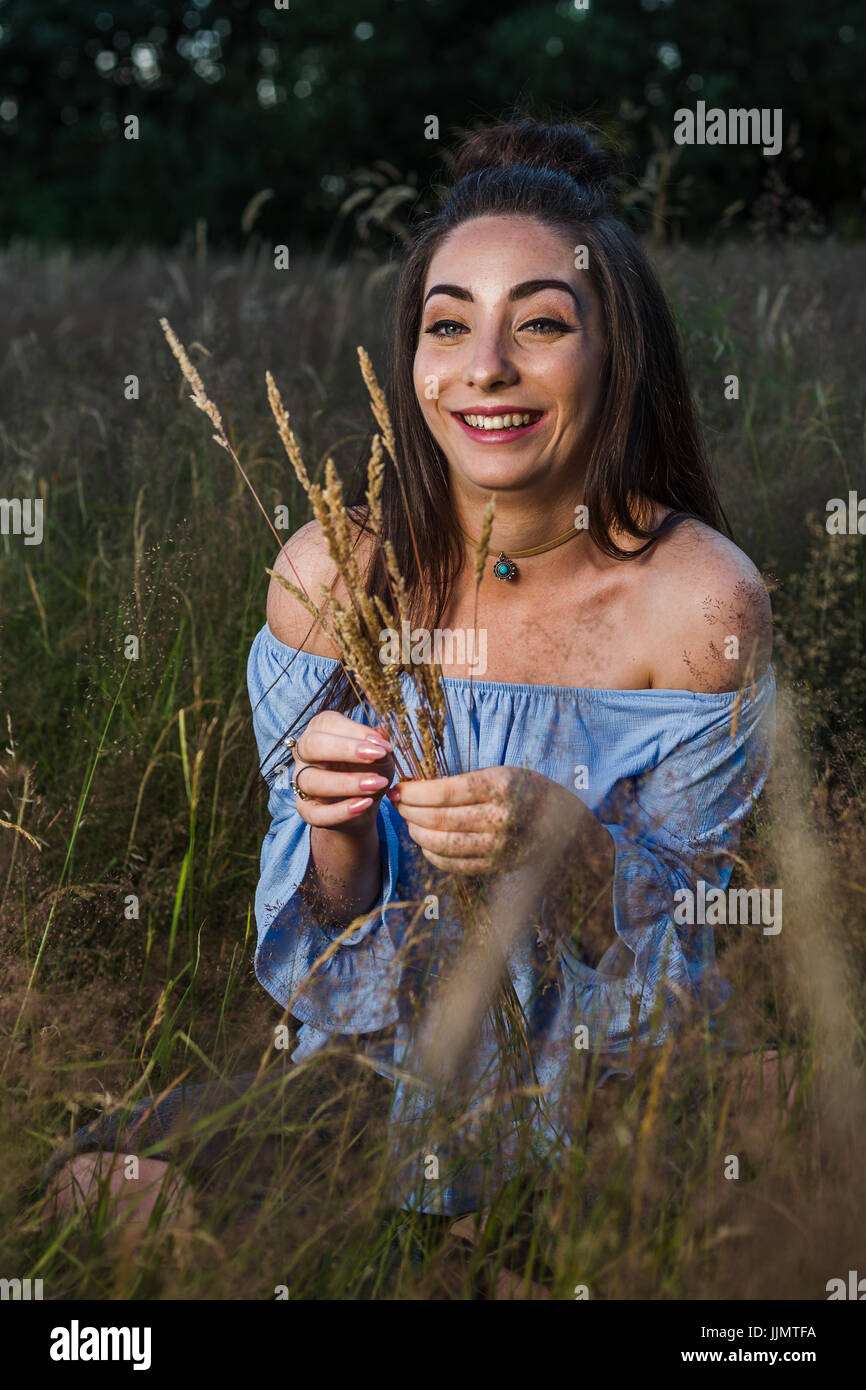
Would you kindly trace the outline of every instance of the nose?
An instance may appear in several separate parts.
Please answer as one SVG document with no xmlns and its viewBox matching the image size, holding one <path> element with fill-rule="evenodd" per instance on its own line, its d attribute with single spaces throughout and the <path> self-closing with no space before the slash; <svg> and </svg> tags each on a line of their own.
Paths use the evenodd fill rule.
<svg viewBox="0 0 866 1390">
<path fill-rule="evenodd" d="M 514 385 L 519 376 L 514 359 L 509 355 L 507 340 L 492 327 L 489 331 L 479 331 L 473 335 L 471 351 L 467 358 L 462 375 L 462 383 L 488 393 L 509 385 Z"/>
</svg>

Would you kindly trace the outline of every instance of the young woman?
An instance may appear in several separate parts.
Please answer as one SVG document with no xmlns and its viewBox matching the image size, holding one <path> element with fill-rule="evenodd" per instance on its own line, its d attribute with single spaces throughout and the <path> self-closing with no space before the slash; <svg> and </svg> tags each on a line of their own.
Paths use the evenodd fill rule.
<svg viewBox="0 0 866 1390">
<path fill-rule="evenodd" d="M 469 665 L 456 644 L 442 664 L 450 716 L 450 776 L 394 783 L 393 749 L 358 706 L 326 634 L 276 580 L 248 662 L 249 689 L 271 816 L 256 895 L 258 979 L 300 1023 L 295 1062 L 340 1034 L 356 1036 L 394 1086 L 393 1124 L 424 1115 L 418 1092 L 406 1079 L 419 1003 L 414 945 L 425 871 L 523 887 L 524 925 L 509 944 L 508 972 L 524 1013 L 535 1078 L 546 1088 L 544 1126 L 554 1131 L 581 1027 L 610 1075 L 636 1041 L 660 1042 L 693 1012 L 715 1012 L 730 993 L 716 969 L 711 928 L 675 917 L 678 891 L 728 884 L 741 824 L 764 785 L 772 751 L 774 699 L 770 602 L 756 569 L 731 540 L 705 459 L 672 316 L 640 245 L 613 213 L 609 161 L 578 125 L 547 126 L 528 119 L 495 126 L 465 139 L 443 207 L 420 229 L 400 271 L 389 398 L 408 509 L 393 469 L 385 474 L 384 524 L 405 577 L 415 628 L 469 634 L 476 625 L 475 555 L 485 507 L 496 494 L 490 557 L 478 591 L 478 625 L 486 634 L 486 670 Z M 399 1192 L 424 1211 L 455 1215 L 478 1208 L 514 1156 L 505 1142 L 496 1172 L 456 1141 L 439 1149 L 439 1177 L 416 1196 L 412 1171 L 401 1171 Z M 291 537 L 274 568 L 316 596 L 322 583 L 345 598 L 316 522 Z M 382 553 L 358 502 L 356 552 L 370 594 L 389 597 Z M 427 965 L 449 957 L 460 934 L 447 894 L 427 933 Z M 462 1068 L 495 1084 L 495 1046 L 488 1026 L 480 1024 Z"/>
<path fill-rule="evenodd" d="M 715 1010 L 730 993 L 716 970 L 710 928 L 676 923 L 676 891 L 727 885 L 740 824 L 764 784 L 772 750 L 774 702 L 770 601 L 754 565 L 722 532 L 725 522 L 702 449 L 673 322 L 656 279 L 635 239 L 609 210 L 609 161 L 582 129 L 523 120 L 469 137 L 458 155 L 453 185 L 440 212 L 421 230 L 402 268 L 398 291 L 390 402 L 408 509 L 393 471 L 385 484 L 385 521 L 409 589 L 416 630 L 472 633 L 475 609 L 475 550 L 487 501 L 496 494 L 491 554 L 477 600 L 486 639 L 486 670 L 475 678 L 467 661 L 442 660 L 454 741 L 450 776 L 394 784 L 388 740 L 359 728 L 360 711 L 326 635 L 284 588 L 272 581 L 266 619 L 249 656 L 249 686 L 265 776 L 293 758 L 293 780 L 274 778 L 256 902 L 258 979 L 301 1023 L 297 1060 L 335 1034 L 392 1032 L 375 1044 L 380 1067 L 406 1068 L 416 1007 L 404 941 L 412 911 L 387 906 L 419 895 L 418 852 L 436 869 L 459 875 L 531 874 L 552 835 L 556 846 L 508 963 L 527 1021 L 536 1072 L 547 1087 L 552 1124 L 580 1025 L 615 1067 L 636 1039 L 665 1038 L 688 1004 Z M 345 598 L 316 522 L 294 535 L 275 569 L 317 595 L 323 583 Z M 423 1193 L 421 1210 L 460 1213 L 478 1204 L 479 1172 L 449 1150 L 444 1175 Z M 358 554 L 369 592 L 388 597 L 382 552 L 357 507 Z M 584 907 L 582 940 L 574 942 L 567 905 L 577 892 Z M 417 1093 L 396 1085 L 395 1116 L 417 1112 Z M 340 926 L 366 918 L 316 970 Z M 479 1075 L 495 1050 L 483 1038 L 475 1043 Z M 436 951 L 446 952 L 450 923 L 435 926 Z"/>
</svg>

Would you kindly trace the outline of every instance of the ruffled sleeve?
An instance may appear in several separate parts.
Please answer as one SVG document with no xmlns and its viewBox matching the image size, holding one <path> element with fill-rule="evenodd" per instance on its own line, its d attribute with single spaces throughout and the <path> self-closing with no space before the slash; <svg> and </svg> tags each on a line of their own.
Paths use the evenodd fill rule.
<svg viewBox="0 0 866 1390">
<path fill-rule="evenodd" d="M 311 655 L 280 643 L 265 625 L 255 637 L 248 659 L 247 680 L 262 773 L 270 789 L 268 807 L 271 824 L 263 841 L 255 903 L 258 943 L 255 958 L 256 977 L 276 1001 L 316 1032 L 366 1032 L 380 1029 L 397 1019 L 392 977 L 395 951 L 386 919 L 386 907 L 395 895 L 399 866 L 399 843 L 391 804 L 384 797 L 377 813 L 383 891 L 367 918 L 316 970 L 312 970 L 341 929 L 328 929 L 317 922 L 298 893 L 310 861 L 310 827 L 299 815 L 291 787 L 292 765 L 284 750 L 288 733 L 298 737 L 321 705 L 317 693 L 338 664 L 335 659 Z M 367 725 L 369 721 L 358 706 L 350 716 Z"/>
<path fill-rule="evenodd" d="M 775 683 L 771 667 L 759 681 L 742 692 L 697 697 L 688 714 L 688 734 L 654 768 L 618 782 L 596 812 L 614 842 L 613 911 L 617 941 L 593 972 L 581 963 L 569 945 L 562 952 L 563 967 L 573 995 L 574 1022 L 587 1024 L 592 1041 L 610 1050 L 625 1049 L 631 1039 L 663 1041 L 689 999 L 718 1008 L 731 993 L 716 969 L 712 926 L 680 923 L 684 889 L 698 897 L 699 879 L 709 888 L 727 889 L 743 822 L 767 781 L 775 740 Z"/>
</svg>

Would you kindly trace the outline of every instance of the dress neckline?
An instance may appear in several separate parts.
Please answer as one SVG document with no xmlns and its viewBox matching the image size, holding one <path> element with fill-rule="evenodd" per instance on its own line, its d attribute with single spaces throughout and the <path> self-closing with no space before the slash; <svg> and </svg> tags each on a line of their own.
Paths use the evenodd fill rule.
<svg viewBox="0 0 866 1390">
<path fill-rule="evenodd" d="M 687 703 L 708 702 L 732 703 L 741 696 L 753 690 L 759 691 L 774 679 L 774 668 L 770 663 L 762 676 L 751 684 L 734 691 L 712 692 L 700 692 L 679 688 L 654 687 L 642 688 L 619 688 L 568 686 L 544 684 L 494 681 L 478 678 L 443 676 L 442 681 L 446 688 L 458 690 L 471 688 L 473 693 L 493 692 L 539 695 L 579 696 L 590 699 L 614 699 L 618 697 L 639 697 L 643 700 L 651 696 L 666 696 L 669 700 L 679 699 Z M 292 647 L 278 639 L 266 621 L 258 636 L 264 635 L 275 646 L 296 658 L 300 657 L 334 668 L 340 664 L 338 658 L 312 653 Z"/>
</svg>

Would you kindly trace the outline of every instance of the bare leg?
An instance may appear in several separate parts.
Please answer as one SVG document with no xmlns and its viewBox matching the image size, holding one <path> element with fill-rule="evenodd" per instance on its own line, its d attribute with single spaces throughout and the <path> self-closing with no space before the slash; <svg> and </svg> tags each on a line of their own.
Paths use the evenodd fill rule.
<svg viewBox="0 0 866 1390">
<path fill-rule="evenodd" d="M 82 1210 L 93 1215 L 103 1196 L 107 1196 L 108 1219 L 117 1234 L 141 1236 L 160 1198 L 166 1200 L 164 1220 L 177 1227 L 188 1227 L 194 1219 L 192 1188 L 176 1173 L 172 1175 L 169 1164 L 161 1160 L 133 1155 L 98 1152 L 76 1155 L 57 1172 L 46 1187 L 48 1221 L 62 1219 Z"/>
<path fill-rule="evenodd" d="M 237 1141 L 239 1121 L 259 1130 L 262 1162 L 276 1164 L 289 1106 L 282 1093 L 281 1077 L 273 1072 L 263 1079 L 256 1071 L 213 1082 L 175 1088 L 158 1098 L 146 1097 L 127 1116 L 104 1116 L 72 1137 L 73 1149 L 80 1145 L 84 1152 L 62 1150 L 52 1157 L 44 1182 L 46 1220 L 68 1217 L 76 1211 L 92 1214 L 105 1196 L 117 1229 L 142 1234 L 159 1200 L 166 1204 L 162 1222 L 176 1233 L 194 1220 L 193 1189 L 163 1158 L 138 1157 L 135 1149 L 148 1148 L 183 1159 L 184 1169 L 210 1182 L 230 1146 Z M 291 1101 L 291 1118 L 319 1110 L 329 1076 L 320 1069 L 305 1085 L 293 1084 Z M 369 1104 L 376 1115 L 390 1096 L 390 1084 L 376 1077 L 377 1092 L 368 1078 Z M 353 1061 L 336 1058 L 335 1077 L 357 1081 L 357 1068 Z M 223 1109 L 227 1113 L 211 1129 L 200 1123 L 201 1133 L 189 1139 L 188 1127 L 213 1117 Z M 257 1192 L 267 1171 L 254 1179 Z M 222 1163 L 224 1171 L 233 1165 Z"/>
<path fill-rule="evenodd" d="M 174 1088 L 159 1098 L 147 1097 L 138 1104 L 122 1125 L 119 1116 L 105 1115 L 88 1127 L 86 1151 L 72 1155 L 46 1182 L 46 1219 L 50 1221 L 82 1210 L 91 1215 L 106 1196 L 112 1222 L 127 1231 L 143 1232 L 159 1200 L 165 1203 L 163 1220 L 176 1229 L 192 1220 L 193 1190 L 176 1172 L 169 1178 L 170 1166 L 163 1158 L 139 1157 L 134 1150 L 151 1145 L 175 1146 L 187 1121 L 203 1118 L 244 1093 L 256 1078 L 254 1072 L 220 1082 Z M 204 1166 L 218 1157 L 222 1146 L 230 1141 L 232 1126 L 229 1120 L 203 1147 Z"/>
</svg>

